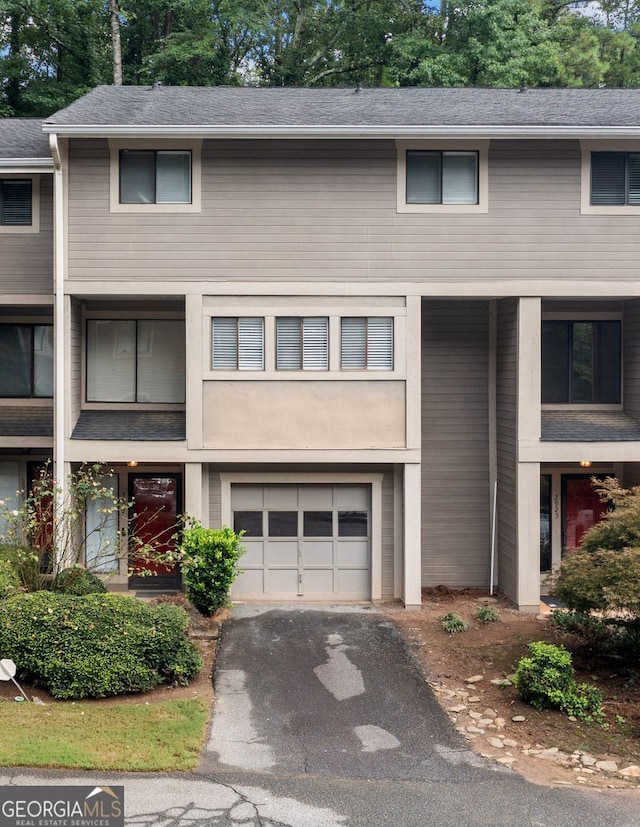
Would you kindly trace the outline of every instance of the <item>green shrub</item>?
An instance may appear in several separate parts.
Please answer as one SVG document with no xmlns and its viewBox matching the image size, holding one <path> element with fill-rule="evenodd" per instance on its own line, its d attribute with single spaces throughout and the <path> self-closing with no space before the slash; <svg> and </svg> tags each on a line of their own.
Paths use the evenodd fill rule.
<svg viewBox="0 0 640 827">
<path fill-rule="evenodd" d="M 20 592 L 20 582 L 17 574 L 12 564 L 7 560 L 0 558 L 0 599 L 4 599 Z"/>
<path fill-rule="evenodd" d="M 492 606 L 484 605 L 478 609 L 475 615 L 475 619 L 481 624 L 500 622 L 501 618 L 499 610 Z"/>
<path fill-rule="evenodd" d="M 98 593 L 106 593 L 107 589 L 103 581 L 96 575 L 80 566 L 73 566 L 61 571 L 54 580 L 53 587 L 53 591 L 74 595 L 84 595 Z"/>
<path fill-rule="evenodd" d="M 200 525 L 193 525 L 184 531 L 180 550 L 183 576 L 189 601 L 204 615 L 209 615 L 219 608 L 228 604 L 229 589 L 239 573 L 237 562 L 245 550 L 241 544 L 241 534 L 237 534 L 228 527 L 218 529 L 206 528 Z"/>
<path fill-rule="evenodd" d="M 541 642 L 533 642 L 528 645 L 532 656 L 521 658 L 514 679 L 514 683 L 522 700 L 539 710 L 555 708 L 577 717 L 599 720 L 602 716 L 602 696 L 596 688 L 583 684 L 577 685 L 570 653 L 563 647 Z"/>
<path fill-rule="evenodd" d="M 0 652 L 15 661 L 22 679 L 39 682 L 55 697 L 61 699 L 107 696 L 145 691 L 163 683 L 186 684 L 201 669 L 202 661 L 194 645 L 186 638 L 187 618 L 183 610 L 173 606 L 150 606 L 126 595 L 108 594 L 75 596 L 43 591 L 18 596 L 0 606 Z"/>
<path fill-rule="evenodd" d="M 581 548 L 567 555 L 562 564 L 556 585 L 555 592 L 570 609 L 583 613 L 595 610 L 606 612 L 625 612 L 634 618 L 640 618 L 640 547 L 617 550 L 606 549 L 590 550 Z"/>
<path fill-rule="evenodd" d="M 447 633 L 452 634 L 463 632 L 469 629 L 469 624 L 454 612 L 450 612 L 439 618 L 439 621 L 442 627 Z"/>
</svg>

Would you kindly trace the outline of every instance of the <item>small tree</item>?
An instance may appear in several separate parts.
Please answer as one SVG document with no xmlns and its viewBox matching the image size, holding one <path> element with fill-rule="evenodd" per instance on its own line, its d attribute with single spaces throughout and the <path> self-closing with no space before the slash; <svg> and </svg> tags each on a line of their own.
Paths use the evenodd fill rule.
<svg viewBox="0 0 640 827">
<path fill-rule="evenodd" d="M 210 615 L 217 609 L 228 604 L 229 589 L 240 572 L 237 565 L 238 560 L 245 551 L 241 544 L 242 535 L 225 526 L 219 529 L 206 528 L 194 523 L 185 529 L 182 539 L 180 554 L 183 575 L 189 600 L 204 615 Z"/>
<path fill-rule="evenodd" d="M 0 500 L 0 523 L 5 527 L 0 536 L 3 557 L 11 562 L 24 588 L 31 591 L 47 588 L 55 581 L 62 570 L 81 565 L 94 572 L 118 571 L 123 557 L 131 555 L 140 569 L 151 556 L 162 562 L 167 555 L 157 555 L 154 542 L 142 542 L 139 537 L 129 536 L 126 527 L 131 504 L 126 497 L 117 497 L 109 483 L 114 471 L 106 471 L 101 463 L 85 464 L 68 476 L 66 490 L 56 488 L 47 465 L 42 469 L 28 492 L 17 492 L 16 508 Z M 88 528 L 85 515 L 90 507 L 94 515 L 92 526 Z M 58 509 L 53 508 L 57 499 Z"/>
</svg>

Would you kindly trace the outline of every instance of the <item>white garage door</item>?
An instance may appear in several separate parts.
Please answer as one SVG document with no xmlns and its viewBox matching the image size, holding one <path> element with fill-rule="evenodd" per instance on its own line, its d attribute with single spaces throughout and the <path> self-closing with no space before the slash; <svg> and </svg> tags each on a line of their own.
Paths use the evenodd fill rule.
<svg viewBox="0 0 640 827">
<path fill-rule="evenodd" d="M 241 574 L 233 587 L 232 596 L 237 599 L 250 598 L 328 600 L 369 600 L 371 595 L 370 554 L 370 485 L 279 484 L 259 485 L 233 484 L 231 490 L 231 506 L 234 531 L 245 530 L 243 544 L 247 551 L 240 560 Z"/>
</svg>

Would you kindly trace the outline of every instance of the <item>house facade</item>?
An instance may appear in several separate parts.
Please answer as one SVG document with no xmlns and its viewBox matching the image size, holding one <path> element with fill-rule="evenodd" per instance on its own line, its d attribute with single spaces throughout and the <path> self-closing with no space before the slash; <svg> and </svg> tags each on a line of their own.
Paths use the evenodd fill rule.
<svg viewBox="0 0 640 827">
<path fill-rule="evenodd" d="M 134 531 L 167 530 L 178 513 L 245 531 L 243 573 L 235 585 L 235 600 L 364 601 L 395 598 L 417 607 L 422 586 L 497 587 L 522 609 L 537 611 L 543 576 L 601 515 L 588 478 L 615 474 L 626 484 L 640 483 L 640 93 L 636 90 L 180 88 L 100 87 L 44 122 L 0 120 L 0 338 L 6 366 L 0 388 L 0 497 L 28 485 L 33 472 L 52 455 L 59 480 L 84 461 L 102 461 L 115 471 L 108 484 L 134 499 Z M 130 586 L 125 561 L 109 574 L 113 588 Z M 153 584 L 177 582 L 178 573 L 162 569 Z"/>
</svg>

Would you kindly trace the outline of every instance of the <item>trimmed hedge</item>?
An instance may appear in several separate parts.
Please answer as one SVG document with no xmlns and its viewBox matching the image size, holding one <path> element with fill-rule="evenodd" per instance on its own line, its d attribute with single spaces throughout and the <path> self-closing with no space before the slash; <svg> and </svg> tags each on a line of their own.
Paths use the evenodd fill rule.
<svg viewBox="0 0 640 827">
<path fill-rule="evenodd" d="M 12 564 L 7 560 L 0 558 L 0 599 L 4 599 L 18 593 L 21 589 L 19 578 Z"/>
<path fill-rule="evenodd" d="M 84 595 L 96 593 L 106 593 L 107 589 L 103 581 L 96 575 L 81 566 L 73 566 L 63 570 L 56 577 L 52 587 L 54 591 L 67 594 L 76 595 Z"/>
<path fill-rule="evenodd" d="M 15 662 L 21 679 L 40 683 L 57 699 L 74 699 L 142 692 L 164 683 L 186 685 L 201 669 L 202 661 L 196 647 L 186 637 L 188 619 L 183 609 L 169 605 L 151 606 L 129 596 L 114 594 L 77 596 L 41 591 L 17 596 L 0 606 L 0 652 Z"/>
</svg>

